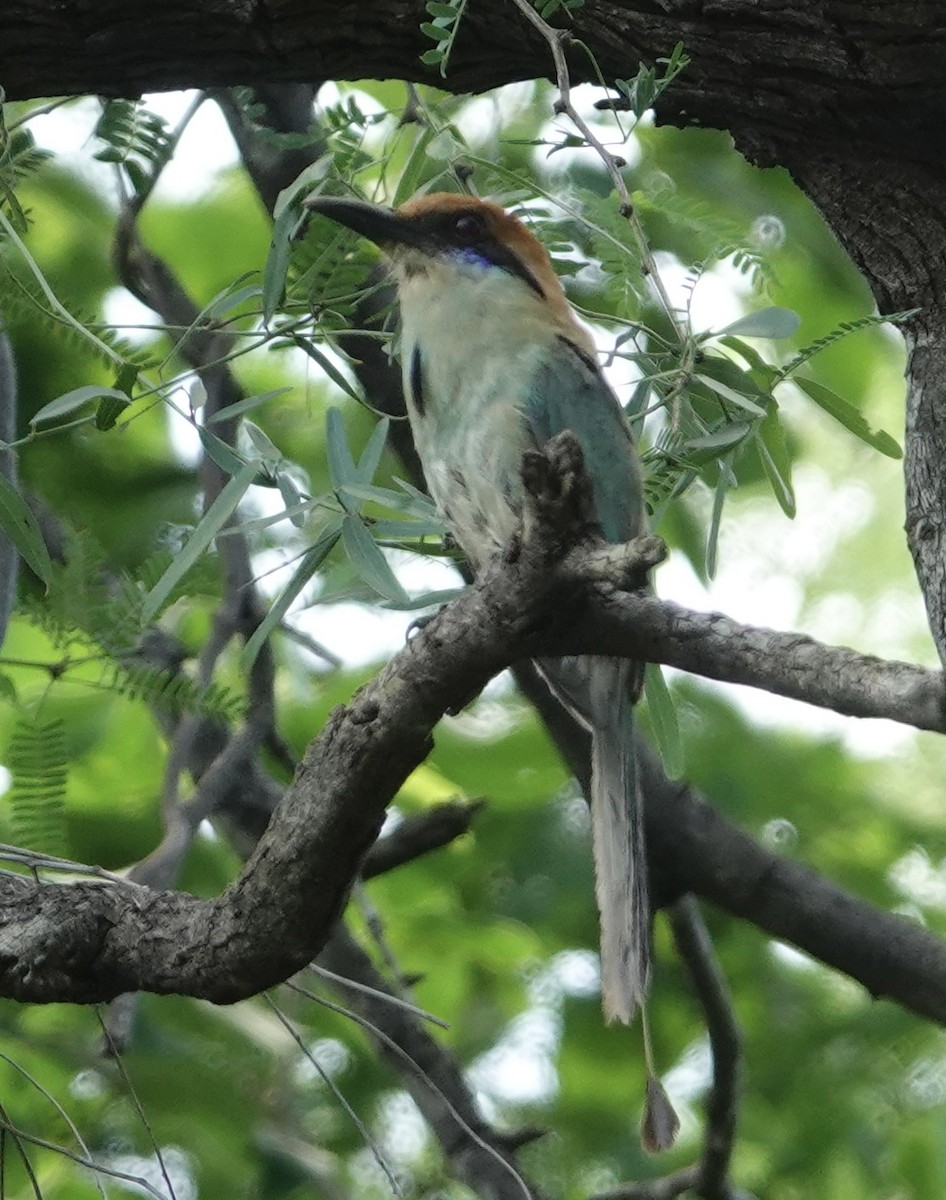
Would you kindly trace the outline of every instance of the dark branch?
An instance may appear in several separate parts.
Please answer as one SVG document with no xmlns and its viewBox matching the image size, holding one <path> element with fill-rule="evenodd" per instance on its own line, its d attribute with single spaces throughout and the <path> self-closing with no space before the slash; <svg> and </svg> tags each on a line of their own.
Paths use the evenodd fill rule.
<svg viewBox="0 0 946 1200">
<path fill-rule="evenodd" d="M 707 1109 L 707 1121 L 697 1191 L 706 1200 L 735 1200 L 729 1177 L 729 1169 L 735 1138 L 740 1074 L 741 1040 L 726 982 L 716 957 L 711 939 L 697 904 L 692 896 L 684 896 L 670 910 L 670 919 L 678 952 L 686 966 L 703 1015 L 709 1037 L 713 1066 L 713 1081 Z"/>
<path fill-rule="evenodd" d="M 946 732 L 946 686 L 942 672 L 867 655 L 845 648 L 827 646 L 803 634 L 770 630 L 741 624 L 721 614 L 689 610 L 644 591 L 618 593 L 612 589 L 609 594 L 596 597 L 580 627 L 572 628 L 560 648 L 575 652 L 598 652 L 662 663 L 708 678 L 751 686 L 851 716 L 885 718 L 934 732 Z M 575 570 L 584 571 L 583 552 L 574 558 Z"/>
<path fill-rule="evenodd" d="M 666 904 L 689 891 L 793 945 L 860 983 L 872 996 L 892 998 L 907 1009 L 946 1025 L 946 942 L 913 921 L 860 900 L 805 865 L 774 854 L 731 825 L 689 784 L 667 780 L 657 757 L 642 741 L 637 742 L 647 806 L 647 837 L 660 903 Z"/>
<path fill-rule="evenodd" d="M 570 563 L 584 544 L 562 546 L 561 504 L 564 490 L 540 489 L 531 534 L 517 554 L 487 568 L 477 586 L 443 611 L 331 720 L 311 747 L 241 877 L 219 898 L 207 901 L 133 886 L 80 882 L 63 888 L 10 877 L 0 878 L 0 994 L 36 1001 L 106 999 L 125 991 L 180 992 L 221 1002 L 235 1001 L 285 978 L 312 960 L 328 936 L 381 822 L 387 801 L 430 750 L 432 730 L 444 712 L 462 707 L 497 671 L 539 648 L 563 645 L 562 626 L 574 626 L 575 578 L 550 566 L 559 553 Z M 691 890 L 843 971 L 877 995 L 887 995 L 922 1015 L 946 1023 L 946 945 L 919 926 L 853 898 L 805 867 L 779 858 L 728 824 L 685 785 L 669 783 L 642 746 L 649 840 L 657 902 L 668 903 Z M 580 487 L 571 490 L 578 506 L 572 528 L 580 529 Z M 555 517 L 546 521 L 543 496 Z"/>
<path fill-rule="evenodd" d="M 483 807 L 483 801 L 466 802 L 457 800 L 440 804 L 424 812 L 407 817 L 391 831 L 377 841 L 371 849 L 362 868 L 361 875 L 363 879 L 370 879 L 413 861 L 423 855 L 447 845 L 469 830 L 477 814 Z"/>
</svg>

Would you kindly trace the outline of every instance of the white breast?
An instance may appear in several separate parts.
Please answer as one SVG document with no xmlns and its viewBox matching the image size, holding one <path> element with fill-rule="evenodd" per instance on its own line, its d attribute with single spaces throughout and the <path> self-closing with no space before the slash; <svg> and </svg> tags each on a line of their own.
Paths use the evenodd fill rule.
<svg viewBox="0 0 946 1200">
<path fill-rule="evenodd" d="M 522 412 L 539 359 L 556 334 L 545 318 L 543 302 L 500 269 L 437 263 L 430 270 L 400 281 L 405 390 L 416 444 L 433 498 L 474 565 L 507 543 L 517 527 L 521 501 L 520 467 L 523 452 L 535 444 Z M 422 362 L 422 397 L 411 397 L 411 361 L 417 348 Z"/>
</svg>

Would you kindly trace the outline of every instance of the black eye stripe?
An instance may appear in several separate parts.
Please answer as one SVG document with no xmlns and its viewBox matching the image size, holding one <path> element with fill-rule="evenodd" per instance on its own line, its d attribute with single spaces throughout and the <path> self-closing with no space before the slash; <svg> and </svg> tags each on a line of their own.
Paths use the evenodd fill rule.
<svg viewBox="0 0 946 1200">
<path fill-rule="evenodd" d="M 476 212 L 462 211 L 458 213 L 429 215 L 414 220 L 415 227 L 430 238 L 441 251 L 460 250 L 467 248 L 475 249 L 477 256 L 490 263 L 521 279 L 540 297 L 546 297 L 543 289 L 531 271 L 509 248 L 494 237 L 483 218 Z"/>
</svg>

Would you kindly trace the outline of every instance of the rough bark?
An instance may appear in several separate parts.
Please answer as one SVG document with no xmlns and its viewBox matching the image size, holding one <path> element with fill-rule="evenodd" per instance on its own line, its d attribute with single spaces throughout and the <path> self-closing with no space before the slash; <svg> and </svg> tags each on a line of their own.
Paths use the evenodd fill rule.
<svg viewBox="0 0 946 1200">
<path fill-rule="evenodd" d="M 432 730 L 445 711 L 459 709 L 498 671 L 521 658 L 568 645 L 568 632 L 584 622 L 575 615 L 613 600 L 599 596 L 601 571 L 587 568 L 600 545 L 562 542 L 562 508 L 569 500 L 553 492 L 544 498 L 546 514 L 532 517 L 533 536 L 516 560 L 496 561 L 475 588 L 444 610 L 343 709 L 338 710 L 309 748 L 288 793 L 277 808 L 240 878 L 221 896 L 210 901 L 124 882 L 85 881 L 58 887 L 15 876 L 0 877 L 0 994 L 34 1002 L 107 1000 L 129 991 L 178 992 L 225 1003 L 244 998 L 288 977 L 308 963 L 325 944 L 391 797 L 430 749 Z M 946 1024 L 946 943 L 911 922 L 856 900 L 806 867 L 778 857 L 728 823 L 685 784 L 667 782 L 654 758 L 645 754 L 644 788 L 655 903 L 665 906 L 689 890 L 797 945 L 860 981 L 872 994 L 889 996 L 922 1015 Z M 587 737 L 558 712 L 557 739 L 580 773 L 587 766 Z M 608 590 L 617 588 L 628 567 L 622 562 Z M 641 539 L 642 548 L 653 556 L 653 539 Z"/>
<path fill-rule="evenodd" d="M 946 47 L 946 26 L 937 0 L 888 2 L 719 0 L 698 5 L 689 0 L 588 0 L 573 26 L 595 55 L 606 78 L 629 75 L 638 59 L 656 59 L 682 40 L 694 64 L 674 93 L 678 112 L 704 125 L 756 131 L 760 138 L 804 148 L 810 137 L 844 155 L 860 144 L 866 157 L 880 146 L 933 163 L 946 87 L 939 67 Z M 419 55 L 431 44 L 419 31 L 424 6 L 404 0 L 298 4 L 282 0 L 171 0 L 157 7 L 134 0 L 50 5 L 47 0 L 13 0 L 0 14 L 0 73 L 10 98 L 77 92 L 131 94 L 164 88 L 384 77 L 440 82 L 439 73 L 420 64 Z M 478 91 L 515 80 L 549 75 L 547 47 L 511 5 L 496 0 L 468 6 L 445 86 L 456 91 Z M 593 77 L 586 58 L 574 54 L 574 77 Z"/>
</svg>

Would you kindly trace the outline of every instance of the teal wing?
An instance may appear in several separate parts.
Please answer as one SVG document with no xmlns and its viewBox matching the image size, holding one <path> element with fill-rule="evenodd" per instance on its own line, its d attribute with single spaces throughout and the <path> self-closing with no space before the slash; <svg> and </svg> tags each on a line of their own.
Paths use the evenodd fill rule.
<svg viewBox="0 0 946 1200">
<path fill-rule="evenodd" d="M 595 364 L 586 354 L 564 338 L 558 338 L 535 375 L 523 409 L 523 414 L 539 446 L 567 428 L 576 435 L 582 448 L 586 467 L 593 481 L 597 517 L 607 541 L 624 542 L 640 533 L 643 523 L 643 501 L 640 475 L 630 432 L 616 397 Z"/>
</svg>

